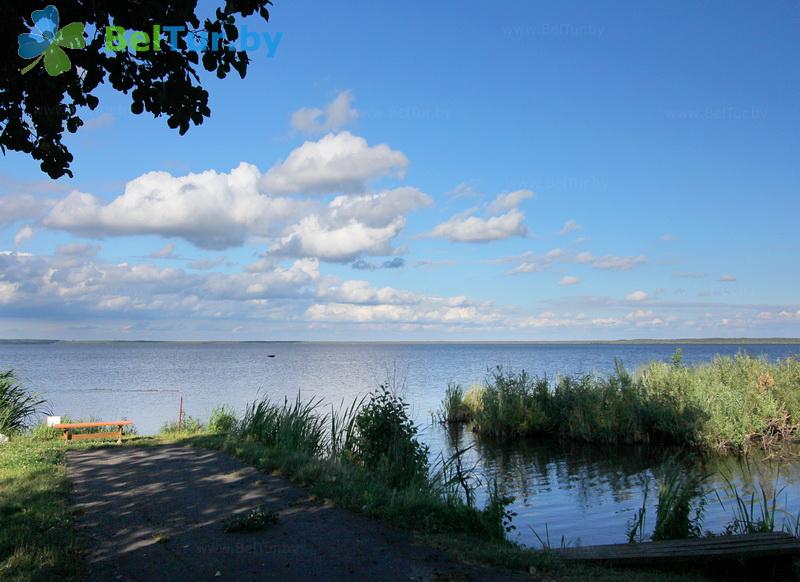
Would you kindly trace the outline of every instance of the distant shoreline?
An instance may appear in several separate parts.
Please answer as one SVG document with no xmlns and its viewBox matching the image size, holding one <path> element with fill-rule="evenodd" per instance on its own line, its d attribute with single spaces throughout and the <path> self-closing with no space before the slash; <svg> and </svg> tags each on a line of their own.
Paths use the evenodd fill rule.
<svg viewBox="0 0 800 582">
<path fill-rule="evenodd" d="M 20 344 L 121 344 L 270 344 L 367 345 L 371 344 L 384 345 L 566 345 L 736 345 L 785 345 L 800 344 L 800 338 L 677 338 L 675 339 L 628 339 L 606 340 L 464 340 L 377 340 L 351 341 L 325 340 L 271 340 L 249 341 L 219 340 L 64 340 L 42 339 L 0 339 L 0 345 Z"/>
</svg>

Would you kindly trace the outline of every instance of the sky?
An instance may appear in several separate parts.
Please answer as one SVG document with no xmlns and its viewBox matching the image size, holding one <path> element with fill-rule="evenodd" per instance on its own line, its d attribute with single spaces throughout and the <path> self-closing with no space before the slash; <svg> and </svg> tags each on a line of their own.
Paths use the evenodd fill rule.
<svg viewBox="0 0 800 582">
<path fill-rule="evenodd" d="M 800 210 L 800 5 L 796 2 L 646 2 L 433 1 L 421 8 L 397 2 L 276 0 L 269 24 L 247 20 L 249 30 L 283 34 L 273 56 L 255 50 L 246 79 L 202 77 L 210 94 L 211 118 L 181 137 L 161 119 L 131 114 L 129 97 L 101 87 L 99 109 L 85 114 L 86 126 L 64 140 L 74 155 L 74 177 L 52 181 L 25 155 L 8 151 L 0 162 L 0 338 L 199 340 L 537 340 L 800 336 L 799 214 Z"/>
</svg>

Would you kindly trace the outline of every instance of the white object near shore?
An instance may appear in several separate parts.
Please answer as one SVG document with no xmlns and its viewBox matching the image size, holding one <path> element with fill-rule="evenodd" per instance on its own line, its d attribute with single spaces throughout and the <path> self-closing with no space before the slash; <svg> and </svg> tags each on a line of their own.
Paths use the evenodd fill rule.
<svg viewBox="0 0 800 582">
<path fill-rule="evenodd" d="M 46 426 L 48 427 L 52 427 L 57 424 L 61 423 L 62 416 L 47 416 L 46 419 Z"/>
<path fill-rule="evenodd" d="M 0 444 L 8 444 L 9 442 L 9 437 L 5 435 L 1 434 L 0 435 Z"/>
</svg>

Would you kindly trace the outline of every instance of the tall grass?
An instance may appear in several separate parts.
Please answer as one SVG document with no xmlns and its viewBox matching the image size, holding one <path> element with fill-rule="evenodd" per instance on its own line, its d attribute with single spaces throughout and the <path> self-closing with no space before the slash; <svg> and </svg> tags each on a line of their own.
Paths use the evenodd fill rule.
<svg viewBox="0 0 800 582">
<path fill-rule="evenodd" d="M 496 491 L 490 496 L 484 509 L 475 508 L 475 490 L 478 485 L 473 469 L 463 465 L 464 450 L 429 467 L 428 450 L 418 439 L 418 427 L 412 422 L 406 403 L 391 387 L 383 385 L 366 396 L 327 412 L 319 398 L 304 403 L 299 397 L 292 403 L 275 404 L 267 399 L 255 402 L 248 406 L 242 419 L 226 441 L 226 448 L 235 454 L 255 462 L 265 470 L 278 470 L 310 486 L 315 493 L 336 500 L 338 504 L 386 519 L 401 526 L 433 533 L 443 532 L 476 534 L 487 540 L 503 541 L 512 516 L 507 509 L 510 499 Z"/>
<path fill-rule="evenodd" d="M 326 418 L 317 413 L 322 403 L 321 399 L 313 399 L 307 402 L 302 402 L 298 393 L 296 400 L 290 404 L 286 398 L 282 406 L 278 406 L 266 399 L 253 403 L 246 409 L 239 428 L 239 434 L 247 438 L 281 451 L 290 451 L 304 453 L 311 456 L 321 455 L 326 448 Z"/>
<path fill-rule="evenodd" d="M 605 376 L 585 375 L 566 376 L 551 380 L 499 368 L 491 371 L 484 387 L 461 396 L 460 391 L 449 388 L 442 415 L 451 422 L 471 422 L 475 433 L 505 439 L 540 433 L 552 433 L 579 440 L 606 443 L 672 443 L 709 450 L 745 452 L 753 446 L 769 447 L 794 435 L 800 425 L 800 360 L 789 358 L 775 362 L 743 354 L 717 357 L 709 363 L 686 367 L 677 353 L 671 362 L 652 362 L 631 374 L 618 361 L 614 372 Z"/>
<path fill-rule="evenodd" d="M 5 434 L 17 433 L 24 429 L 29 419 L 41 412 L 46 402 L 27 392 L 19 383 L 13 370 L 0 372 L 0 433 Z"/>
<path fill-rule="evenodd" d="M 682 539 L 701 536 L 703 515 L 705 504 L 705 495 L 703 489 L 703 483 L 711 476 L 686 470 L 677 463 L 674 458 L 666 461 L 662 469 L 662 474 L 659 481 L 658 503 L 656 509 L 656 522 L 652 540 Z"/>
<path fill-rule="evenodd" d="M 724 533 L 730 535 L 739 534 L 766 533 L 775 531 L 778 509 L 777 500 L 786 487 L 779 487 L 780 478 L 779 473 L 776 473 L 773 483 L 768 485 L 761 481 L 748 497 L 729 476 L 723 475 L 726 485 L 723 491 L 732 503 L 734 516 L 731 522 L 727 524 Z M 723 509 L 726 508 L 721 495 L 716 491 L 717 499 Z M 749 474 L 751 469 L 749 464 L 744 465 Z"/>
</svg>

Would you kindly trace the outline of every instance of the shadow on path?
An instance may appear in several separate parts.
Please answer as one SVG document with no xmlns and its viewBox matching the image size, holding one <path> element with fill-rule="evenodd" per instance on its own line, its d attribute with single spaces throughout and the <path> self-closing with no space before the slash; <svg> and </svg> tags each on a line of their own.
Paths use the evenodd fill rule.
<svg viewBox="0 0 800 582">
<path fill-rule="evenodd" d="M 67 467 L 73 501 L 79 508 L 78 526 L 89 540 L 88 572 L 90 580 L 342 580 L 367 579 L 478 580 L 519 578 L 513 576 L 453 561 L 444 552 L 414 544 L 409 535 L 364 516 L 312 501 L 306 491 L 283 479 L 264 474 L 223 453 L 176 445 L 151 447 L 123 447 L 69 452 Z M 226 534 L 222 524 L 234 514 L 248 511 L 261 504 L 280 515 L 278 524 L 258 533 Z"/>
</svg>

